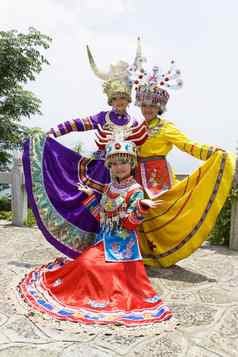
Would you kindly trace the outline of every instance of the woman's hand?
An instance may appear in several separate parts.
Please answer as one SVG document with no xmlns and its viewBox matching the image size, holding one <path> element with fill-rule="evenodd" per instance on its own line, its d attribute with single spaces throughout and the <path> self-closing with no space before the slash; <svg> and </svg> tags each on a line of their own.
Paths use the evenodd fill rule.
<svg viewBox="0 0 238 357">
<path fill-rule="evenodd" d="M 225 150 L 219 147 L 215 146 L 213 146 L 215 152 L 219 151 L 226 152 Z"/>
<path fill-rule="evenodd" d="M 91 196 L 93 194 L 93 190 L 89 187 L 85 185 L 80 184 L 82 183 L 77 183 L 77 187 L 79 191 L 83 192 L 89 196 Z"/>
<path fill-rule="evenodd" d="M 158 200 L 154 201 L 149 199 L 142 199 L 141 202 L 141 204 L 148 207 L 149 208 L 154 208 L 162 204 L 163 201 L 162 200 Z"/>
<path fill-rule="evenodd" d="M 48 131 L 47 133 L 46 131 L 46 135 L 51 138 L 55 138 L 53 132 L 52 131 Z"/>
<path fill-rule="evenodd" d="M 225 153 L 226 151 L 224 149 L 220 148 L 216 148 L 215 151 L 215 152 L 220 151 Z"/>
</svg>

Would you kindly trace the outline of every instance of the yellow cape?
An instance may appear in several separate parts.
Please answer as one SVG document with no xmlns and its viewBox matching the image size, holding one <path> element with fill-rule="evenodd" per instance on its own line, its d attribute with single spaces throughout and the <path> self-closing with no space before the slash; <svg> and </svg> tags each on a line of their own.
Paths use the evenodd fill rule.
<svg viewBox="0 0 238 357">
<path fill-rule="evenodd" d="M 218 150 L 214 147 L 206 145 L 201 145 L 190 140 L 171 123 L 161 119 L 155 118 L 150 123 L 151 137 L 144 143 L 140 149 L 140 156 L 143 158 L 162 155 L 166 155 L 171 150 L 173 145 L 176 145 L 179 149 L 205 161 L 202 165 L 189 176 L 183 180 L 175 183 L 170 190 L 159 197 L 164 201 L 157 209 L 151 209 L 149 214 L 147 214 L 143 223 L 139 226 L 138 231 L 141 237 L 141 246 L 145 264 L 150 265 L 156 265 L 168 267 L 183 259 L 193 253 L 207 238 L 228 195 L 232 184 L 235 167 L 235 158 L 232 154 Z"/>
</svg>

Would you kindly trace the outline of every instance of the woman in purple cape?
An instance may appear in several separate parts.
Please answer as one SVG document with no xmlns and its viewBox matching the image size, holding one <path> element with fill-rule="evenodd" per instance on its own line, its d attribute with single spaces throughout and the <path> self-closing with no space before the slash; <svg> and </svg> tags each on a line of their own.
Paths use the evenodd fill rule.
<svg viewBox="0 0 238 357">
<path fill-rule="evenodd" d="M 96 75 L 104 81 L 103 86 L 112 110 L 101 112 L 83 119 L 75 119 L 62 123 L 55 129 L 51 129 L 48 136 L 35 136 L 25 143 L 23 159 L 26 187 L 30 203 L 37 221 L 38 226 L 47 240 L 60 251 L 71 258 L 76 258 L 83 250 L 94 242 L 95 235 L 98 231 L 99 227 L 98 223 L 84 205 L 85 193 L 77 191 L 78 182 L 93 188 L 99 201 L 104 185 L 110 181 L 109 173 L 104 165 L 105 155 L 104 147 L 109 137 L 116 133 L 140 145 L 147 137 L 146 127 L 143 123 L 139 125 L 136 120 L 130 117 L 126 110 L 128 105 L 131 101 L 132 82 L 128 64 L 121 61 L 115 65 L 111 65 L 108 73 L 101 72 L 96 65 L 88 47 L 87 48 L 90 65 Z M 57 137 L 73 131 L 83 131 L 97 129 L 97 143 L 99 150 L 95 152 L 93 158 L 86 158 L 55 141 L 51 136 Z M 139 42 L 133 66 L 135 71 L 141 58 Z"/>
</svg>

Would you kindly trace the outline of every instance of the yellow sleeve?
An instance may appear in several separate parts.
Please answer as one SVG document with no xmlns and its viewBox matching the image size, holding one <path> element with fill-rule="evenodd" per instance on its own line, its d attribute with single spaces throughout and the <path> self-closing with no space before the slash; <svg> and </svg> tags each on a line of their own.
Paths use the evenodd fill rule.
<svg viewBox="0 0 238 357">
<path fill-rule="evenodd" d="M 184 134 L 178 129 L 175 127 L 173 123 L 169 122 L 167 122 L 164 127 L 164 134 L 167 140 L 181 150 L 201 160 L 206 160 L 218 149 L 214 146 L 210 146 L 205 144 L 200 144 L 191 140 Z"/>
</svg>

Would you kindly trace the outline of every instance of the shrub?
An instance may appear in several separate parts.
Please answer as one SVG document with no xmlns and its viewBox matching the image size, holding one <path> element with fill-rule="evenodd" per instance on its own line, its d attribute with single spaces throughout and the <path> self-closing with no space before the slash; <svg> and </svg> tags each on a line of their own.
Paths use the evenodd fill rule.
<svg viewBox="0 0 238 357">
<path fill-rule="evenodd" d="M 29 227 L 35 226 L 36 225 L 36 221 L 34 216 L 32 210 L 28 208 L 28 212 L 26 222 L 25 220 L 24 225 L 25 225 Z"/>
<path fill-rule="evenodd" d="M 27 216 L 27 218 L 24 223 L 25 226 L 32 227 L 36 225 L 36 221 L 31 209 L 28 209 Z M 10 221 L 12 220 L 12 211 L 10 210 L 1 210 L 0 208 L 0 219 Z"/>
<path fill-rule="evenodd" d="M 231 219 L 231 210 L 233 202 L 237 197 L 238 191 L 238 187 L 236 188 L 232 188 L 232 189 L 218 217 L 215 225 L 209 236 L 209 240 L 212 245 L 222 245 L 229 246 L 230 235 Z"/>
<path fill-rule="evenodd" d="M 10 221 L 12 220 L 12 212 L 10 211 L 0 211 L 0 219 Z"/>
<path fill-rule="evenodd" d="M 7 197 L 3 196 L 5 197 L 1 197 L 0 200 L 0 211 L 11 211 L 11 200 Z"/>
</svg>

